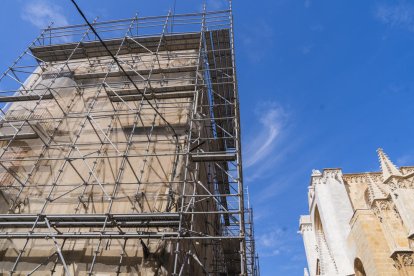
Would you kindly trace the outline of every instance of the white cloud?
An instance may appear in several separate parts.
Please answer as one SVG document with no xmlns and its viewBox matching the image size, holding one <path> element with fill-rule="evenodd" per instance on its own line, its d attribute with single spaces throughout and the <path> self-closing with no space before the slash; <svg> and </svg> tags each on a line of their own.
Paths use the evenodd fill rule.
<svg viewBox="0 0 414 276">
<path fill-rule="evenodd" d="M 263 19 L 257 22 L 252 22 L 248 25 L 243 26 L 243 30 L 241 30 L 242 35 L 241 38 L 244 50 L 247 57 L 251 62 L 256 63 L 260 62 L 267 56 L 268 52 L 272 47 L 274 43 L 274 31 L 271 25 Z"/>
<path fill-rule="evenodd" d="M 396 161 L 396 165 L 401 166 L 412 166 L 414 163 L 414 155 L 412 154 L 407 154 L 400 156 Z"/>
<path fill-rule="evenodd" d="M 282 239 L 281 239 L 285 231 L 281 228 L 275 228 L 263 234 L 258 236 L 258 245 L 266 248 L 274 248 L 279 245 Z"/>
<path fill-rule="evenodd" d="M 259 116 L 258 120 L 261 127 L 260 131 L 252 140 L 247 143 L 246 153 L 245 168 L 248 168 L 253 166 L 267 157 L 272 154 L 275 147 L 275 143 L 280 134 L 285 121 L 287 116 L 285 112 L 281 107 L 274 103 L 267 103 L 265 104 L 260 104 L 256 112 Z"/>
<path fill-rule="evenodd" d="M 306 55 L 310 53 L 313 48 L 313 45 L 309 44 L 307 45 L 305 45 L 300 48 L 301 53 L 304 55 Z"/>
<path fill-rule="evenodd" d="M 22 11 L 21 18 L 26 21 L 38 28 L 45 28 L 52 22 L 54 22 L 54 26 L 61 26 L 68 25 L 68 19 L 63 15 L 61 7 L 53 3 L 47 1 L 41 0 L 36 1 L 30 1 L 24 6 Z"/>
<path fill-rule="evenodd" d="M 227 8 L 226 7 L 226 2 L 228 1 L 220 0 L 209 0 L 211 1 L 207 1 L 206 4 L 207 9 L 218 10 Z"/>
<path fill-rule="evenodd" d="M 321 32 L 325 30 L 325 29 L 324 25 L 320 24 L 315 24 L 310 26 L 310 30 L 314 32 Z"/>
<path fill-rule="evenodd" d="M 299 242 L 296 231 L 289 230 L 285 227 L 282 227 L 274 225 L 267 228 L 262 234 L 256 235 L 256 240 L 260 257 L 272 257 L 277 256 L 281 254 L 287 254 L 292 255 L 296 258 L 296 254 L 303 250 L 295 245 Z"/>
<path fill-rule="evenodd" d="M 375 17 L 380 21 L 390 27 L 397 27 L 409 30 L 414 32 L 414 5 L 406 2 L 400 2 L 402 3 L 392 5 L 388 4 L 379 4 L 376 8 L 375 13 Z"/>
<path fill-rule="evenodd" d="M 324 156 L 330 150 L 330 146 L 317 149 L 317 154 L 313 150 L 309 153 L 303 154 L 287 162 L 283 163 L 288 157 L 292 158 L 291 152 L 297 152 L 299 145 L 303 143 L 306 138 L 303 136 L 299 138 L 292 135 L 287 135 L 284 133 L 283 139 L 272 154 L 272 156 L 277 155 L 276 159 L 266 160 L 263 164 L 265 168 L 263 170 L 261 166 L 254 167 L 254 171 L 253 176 L 247 174 L 246 181 L 250 183 L 250 187 L 254 187 L 254 183 L 263 183 L 254 195 L 254 203 L 261 205 L 265 205 L 277 198 L 282 197 L 292 189 L 294 189 L 294 187 L 306 185 L 310 175 L 310 169 L 315 168 L 315 164 L 319 163 L 320 156 Z M 305 170 L 298 169 L 293 174 L 289 165 L 287 170 L 285 164 L 293 162 L 300 163 L 302 168 L 308 168 Z M 263 211 L 259 211 L 260 216 L 259 219 L 265 219 L 272 215 L 272 210 L 267 209 Z M 284 132 L 288 132 L 288 130 L 284 130 Z M 305 178 L 305 183 L 303 182 Z"/>
<path fill-rule="evenodd" d="M 283 195 L 284 191 L 288 188 L 296 184 L 297 184 L 298 178 L 295 174 L 293 174 L 286 176 L 286 175 L 277 178 L 273 181 L 272 182 L 268 182 L 266 186 L 258 193 L 256 197 L 256 201 L 260 203 L 264 203 L 270 201 L 268 200 L 277 196 Z"/>
<path fill-rule="evenodd" d="M 267 231 L 263 234 L 257 236 L 256 238 L 260 253 L 260 257 L 271 257 L 276 256 L 280 254 L 284 246 L 285 248 L 284 240 L 285 230 L 281 228 L 274 228 Z"/>
</svg>

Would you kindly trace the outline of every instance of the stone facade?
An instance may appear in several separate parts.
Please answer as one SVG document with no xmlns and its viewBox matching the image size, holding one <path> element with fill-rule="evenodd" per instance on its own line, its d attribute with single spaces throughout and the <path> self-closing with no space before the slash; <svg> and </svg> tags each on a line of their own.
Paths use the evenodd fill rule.
<svg viewBox="0 0 414 276">
<path fill-rule="evenodd" d="M 91 35 L 92 26 L 78 25 L 47 29 L 48 39 L 41 35 L 0 78 L 7 76 L 18 82 L 13 86 L 0 89 L 0 275 L 86 275 L 90 276 L 155 275 L 257 275 L 252 213 L 251 208 L 245 208 L 240 144 L 239 107 L 234 62 L 231 12 L 211 12 L 218 27 L 209 26 L 207 14 L 173 15 L 180 26 L 170 33 L 174 25 L 166 25 L 171 15 L 143 18 L 134 18 L 98 23 L 96 28 L 106 42 L 96 40 L 97 35 Z"/>
<path fill-rule="evenodd" d="M 300 232 L 303 237 L 308 265 L 304 275 L 352 275 L 361 276 L 366 275 L 381 276 L 414 275 L 414 167 L 405 167 L 397 168 L 380 148 L 378 154 L 382 172 L 375 172 L 343 174 L 341 169 L 324 169 L 322 173 L 317 170 L 313 171 L 308 193 L 309 209 L 309 215 L 301 216 L 300 221 Z"/>
</svg>

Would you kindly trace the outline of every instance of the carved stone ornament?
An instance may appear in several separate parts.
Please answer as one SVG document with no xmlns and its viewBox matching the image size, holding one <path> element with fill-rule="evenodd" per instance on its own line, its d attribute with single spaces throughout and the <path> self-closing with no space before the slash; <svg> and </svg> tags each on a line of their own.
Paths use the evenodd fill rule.
<svg viewBox="0 0 414 276">
<path fill-rule="evenodd" d="M 306 231 L 312 231 L 313 229 L 313 227 L 311 223 L 303 223 L 302 225 L 301 223 L 300 229 L 302 232 L 302 233 Z"/>
<path fill-rule="evenodd" d="M 378 207 L 377 206 L 373 206 L 375 207 L 372 207 L 372 209 L 375 215 L 379 218 L 380 222 L 382 222 L 383 218 L 382 219 L 381 213 Z"/>
<path fill-rule="evenodd" d="M 379 210 L 383 211 L 388 210 L 390 210 L 390 202 L 387 200 L 381 200 L 377 201 L 377 204 L 376 204 L 379 209 Z"/>
<path fill-rule="evenodd" d="M 392 209 L 396 218 L 402 222 L 402 219 L 396 206 L 394 205 L 396 204 L 393 204 Z"/>
<path fill-rule="evenodd" d="M 414 172 L 414 167 L 405 167 L 400 169 L 402 170 L 402 171 L 404 175 L 406 175 L 410 174 Z"/>
<path fill-rule="evenodd" d="M 394 261 L 394 267 L 398 268 L 396 269 L 401 269 L 404 267 L 410 266 L 414 266 L 413 252 L 396 252 L 392 257 Z"/>
<path fill-rule="evenodd" d="M 406 266 L 413 266 L 414 264 L 414 262 L 412 254 L 404 254 L 402 258 L 403 262 L 403 265 Z"/>
<path fill-rule="evenodd" d="M 392 191 L 396 190 L 399 186 L 398 183 L 397 183 L 394 181 L 390 182 L 388 184 L 391 190 Z"/>
<path fill-rule="evenodd" d="M 404 189 L 414 189 L 414 185 L 413 181 L 405 179 L 394 179 L 388 183 L 389 187 L 390 187 L 391 191 L 393 191 L 399 188 Z"/>
</svg>

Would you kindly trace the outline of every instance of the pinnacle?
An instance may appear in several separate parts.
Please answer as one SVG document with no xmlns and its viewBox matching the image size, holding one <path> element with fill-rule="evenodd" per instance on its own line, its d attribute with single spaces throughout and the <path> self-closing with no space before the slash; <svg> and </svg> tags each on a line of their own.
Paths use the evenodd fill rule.
<svg viewBox="0 0 414 276">
<path fill-rule="evenodd" d="M 372 179 L 370 174 L 368 173 L 366 173 L 368 181 L 368 189 L 370 200 L 371 202 L 376 199 L 382 199 L 387 198 L 387 192 L 377 183 Z"/>
<path fill-rule="evenodd" d="M 402 176 L 401 172 L 397 169 L 397 168 L 391 161 L 382 148 L 379 148 L 377 151 L 380 163 L 380 165 L 383 177 L 383 181 L 385 182 L 390 178 L 393 176 Z"/>
</svg>

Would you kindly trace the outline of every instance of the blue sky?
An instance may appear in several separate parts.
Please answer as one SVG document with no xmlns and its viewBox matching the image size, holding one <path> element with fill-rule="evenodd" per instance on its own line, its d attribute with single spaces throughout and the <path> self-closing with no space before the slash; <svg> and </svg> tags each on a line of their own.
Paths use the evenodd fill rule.
<svg viewBox="0 0 414 276">
<path fill-rule="evenodd" d="M 245 181 L 250 189 L 252 203 L 255 209 L 256 236 L 262 271 L 262 275 L 303 275 L 305 257 L 301 240 L 297 233 L 299 215 L 307 213 L 307 188 L 312 170 L 338 166 L 345 172 L 360 172 L 378 170 L 379 166 L 375 150 L 382 146 L 397 165 L 414 165 L 413 126 L 410 120 L 414 114 L 414 15 L 414 5 L 410 1 L 302 0 L 268 0 L 259 2 L 245 1 L 234 1 L 236 51 L 241 105 Z M 0 52 L 0 67 L 3 72 L 48 22 L 55 21 L 57 25 L 83 22 L 68 1 L 37 0 L 2 0 L 0 12 L 1 35 Z M 131 17 L 137 12 L 141 15 L 166 14 L 174 1 L 77 0 L 90 19 L 99 15 L 101 20 Z M 176 13 L 199 10 L 202 1 L 188 0 L 177 0 Z M 210 0 L 207 5 L 212 9 L 225 7 L 225 1 Z"/>
</svg>

